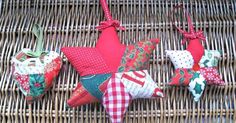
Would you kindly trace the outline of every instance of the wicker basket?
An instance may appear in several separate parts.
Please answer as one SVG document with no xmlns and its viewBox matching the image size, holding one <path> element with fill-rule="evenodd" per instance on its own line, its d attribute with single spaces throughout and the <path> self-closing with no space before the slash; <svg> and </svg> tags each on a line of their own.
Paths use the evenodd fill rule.
<svg viewBox="0 0 236 123">
<path fill-rule="evenodd" d="M 143 39 L 160 37 L 160 42 L 153 53 L 149 71 L 156 82 L 164 91 L 166 98 L 160 99 L 142 99 L 134 100 L 129 107 L 124 119 L 126 123 L 134 123 L 181 122 L 232 122 L 236 122 L 236 95 L 236 54 L 236 0 L 226 0 L 223 2 L 219 0 L 153 0 L 109 0 L 108 3 L 114 18 L 121 20 L 122 25 L 126 27 L 126 31 L 118 31 L 123 44 L 129 44 Z M 0 28 L 1 29 L 0 38 L 0 121 L 4 123 L 7 122 L 30 122 L 34 123 L 49 122 L 82 122 L 91 122 L 100 123 L 109 122 L 109 118 L 104 109 L 100 104 L 90 104 L 75 108 L 70 109 L 66 107 L 65 102 L 70 96 L 79 79 L 79 75 L 64 56 L 63 61 L 63 66 L 59 76 L 51 90 L 41 100 L 30 105 L 27 105 L 23 95 L 16 86 L 11 77 L 11 56 L 23 48 L 35 48 L 35 38 L 31 32 L 33 24 L 38 23 L 43 26 L 45 35 L 44 45 L 45 49 L 59 51 L 62 46 L 87 46 L 91 47 L 95 46 L 99 33 L 95 28 L 104 17 L 98 0 L 6 0 L 0 1 L 1 7 Z M 174 6 L 181 3 L 192 15 L 195 27 L 203 30 L 208 40 L 204 44 L 206 49 L 221 49 L 225 54 L 220 60 L 219 68 L 221 76 L 226 83 L 224 87 L 211 86 L 207 86 L 201 99 L 198 103 L 194 102 L 187 88 L 175 87 L 170 87 L 165 85 L 173 74 L 173 67 L 170 61 L 163 52 L 167 49 L 185 49 L 186 45 L 181 45 L 181 36 L 174 27 L 168 15 Z M 187 28 L 187 21 L 174 21 L 177 25 Z"/>
</svg>

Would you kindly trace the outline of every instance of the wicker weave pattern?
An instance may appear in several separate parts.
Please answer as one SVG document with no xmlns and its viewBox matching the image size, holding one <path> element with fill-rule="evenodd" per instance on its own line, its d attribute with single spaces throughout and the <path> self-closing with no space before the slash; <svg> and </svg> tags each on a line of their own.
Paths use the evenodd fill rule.
<svg viewBox="0 0 236 123">
<path fill-rule="evenodd" d="M 166 98 L 162 99 L 141 99 L 133 101 L 129 108 L 124 120 L 128 123 L 132 123 L 181 122 L 236 122 L 236 95 L 236 54 L 236 1 L 234 0 L 203 0 L 164 0 L 160 1 L 154 0 L 109 0 L 108 3 L 114 18 L 121 20 L 122 25 L 126 27 L 126 31 L 118 31 L 123 44 L 129 44 L 142 39 L 153 38 L 160 37 L 160 42 L 153 54 L 149 71 L 156 82 L 164 91 Z M 44 45 L 45 49 L 59 51 L 62 46 L 95 46 L 99 32 L 95 28 L 104 17 L 102 10 L 97 0 L 12 0 L 2 0 L 0 23 L 0 88 L 0 121 L 4 123 L 7 122 L 31 122 L 35 123 L 48 122 L 91 122 L 100 123 L 109 122 L 109 119 L 105 112 L 104 108 L 99 104 L 91 104 L 71 109 L 66 108 L 65 102 L 70 96 L 73 89 L 78 82 L 79 76 L 64 56 L 62 70 L 53 87 L 44 97 L 44 99 L 31 105 L 27 105 L 22 94 L 17 88 L 11 77 L 10 68 L 10 64 L 11 56 L 23 48 L 35 48 L 35 38 L 31 32 L 33 24 L 38 23 L 44 27 Z M 206 43 L 204 44 L 206 49 L 217 49 L 221 50 L 225 53 L 220 62 L 219 69 L 221 75 L 227 86 L 221 87 L 208 86 L 206 89 L 200 102 L 195 104 L 187 88 L 169 87 L 166 84 L 173 74 L 173 67 L 170 61 L 163 52 L 167 49 L 185 49 L 185 45 L 181 45 L 181 37 L 172 24 L 171 20 L 167 16 L 174 6 L 182 3 L 192 16 L 195 27 L 203 30 L 207 39 Z M 177 20 L 175 24 L 185 27 L 188 23 Z"/>
</svg>

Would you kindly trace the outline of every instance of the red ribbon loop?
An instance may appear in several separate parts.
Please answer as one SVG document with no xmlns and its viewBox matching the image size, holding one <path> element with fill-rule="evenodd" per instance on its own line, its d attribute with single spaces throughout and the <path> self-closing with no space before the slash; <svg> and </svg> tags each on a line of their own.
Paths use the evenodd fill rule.
<svg viewBox="0 0 236 123">
<path fill-rule="evenodd" d="M 200 39 L 204 41 L 205 41 L 205 37 L 202 30 L 200 30 L 196 32 L 195 33 L 194 27 L 191 20 L 190 15 L 189 17 L 188 13 L 186 13 L 188 23 L 190 30 L 190 32 L 188 32 L 179 28 L 180 27 L 175 27 L 180 31 L 178 32 L 182 33 L 184 38 L 183 39 L 182 44 L 184 44 L 188 38 L 190 40 L 196 39 Z"/>
<path fill-rule="evenodd" d="M 122 26 L 120 26 L 120 22 L 117 20 L 107 20 L 109 21 L 104 21 L 100 22 L 100 25 L 96 27 L 98 30 L 102 30 L 109 27 L 113 26 L 118 29 L 123 30 L 124 30 L 126 29 Z"/>
</svg>

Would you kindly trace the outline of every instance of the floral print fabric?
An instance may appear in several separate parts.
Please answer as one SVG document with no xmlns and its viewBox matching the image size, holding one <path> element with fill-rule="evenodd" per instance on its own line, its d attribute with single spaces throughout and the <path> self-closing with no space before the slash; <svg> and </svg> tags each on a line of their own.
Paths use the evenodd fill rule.
<svg viewBox="0 0 236 123">
<path fill-rule="evenodd" d="M 33 74 L 29 75 L 30 80 L 29 78 L 30 95 L 33 97 L 36 97 L 41 95 L 44 91 L 46 86 L 44 78 L 44 75 L 42 74 Z"/>
<path fill-rule="evenodd" d="M 118 69 L 118 72 L 125 72 L 137 70 L 143 70 L 148 68 L 149 63 L 149 59 L 151 54 L 155 47 L 157 43 L 156 41 L 141 41 L 135 44 L 136 45 L 131 45 L 127 46 L 124 54 L 121 60 L 121 63 Z"/>
<path fill-rule="evenodd" d="M 204 54 L 201 59 L 200 62 L 200 66 L 203 67 L 216 67 L 218 64 L 219 59 L 221 55 L 222 54 L 220 50 L 206 50 L 205 49 Z"/>
<path fill-rule="evenodd" d="M 194 71 L 191 69 L 176 69 L 174 73 L 173 78 L 170 80 L 169 85 L 173 85 L 176 86 L 181 85 L 185 86 L 189 85 L 189 83 L 194 74 Z"/>
</svg>

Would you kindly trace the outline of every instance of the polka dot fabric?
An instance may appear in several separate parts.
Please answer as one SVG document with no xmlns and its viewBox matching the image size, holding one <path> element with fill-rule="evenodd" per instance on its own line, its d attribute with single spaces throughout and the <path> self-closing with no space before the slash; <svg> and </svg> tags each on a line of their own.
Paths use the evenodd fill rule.
<svg viewBox="0 0 236 123">
<path fill-rule="evenodd" d="M 194 61 L 190 52 L 186 50 L 181 51 L 173 50 L 166 50 L 166 53 L 167 55 L 170 59 L 174 65 L 175 69 L 182 68 L 192 68 L 192 67 L 194 63 Z"/>
<path fill-rule="evenodd" d="M 219 74 L 217 69 L 215 68 L 217 67 L 203 67 L 205 68 L 201 68 L 200 71 L 202 75 L 203 75 L 206 80 L 208 85 L 223 85 L 225 84 L 223 80 L 221 78 Z"/>
<path fill-rule="evenodd" d="M 62 51 L 66 56 L 70 62 L 75 68 L 80 75 L 81 76 L 97 74 L 106 73 L 110 73 L 111 71 L 102 57 L 99 53 L 97 49 L 96 48 L 92 48 L 74 47 L 64 47 L 66 48 L 62 48 Z"/>
</svg>

